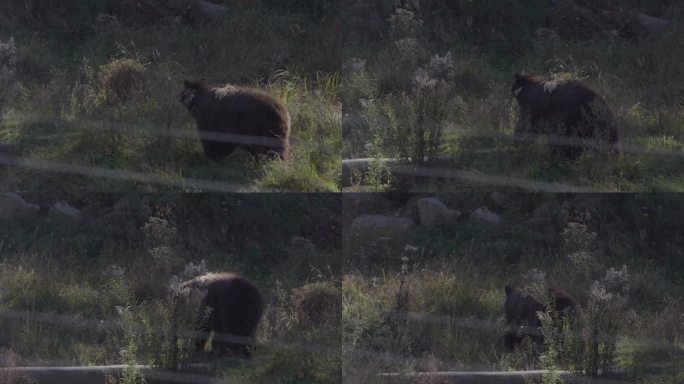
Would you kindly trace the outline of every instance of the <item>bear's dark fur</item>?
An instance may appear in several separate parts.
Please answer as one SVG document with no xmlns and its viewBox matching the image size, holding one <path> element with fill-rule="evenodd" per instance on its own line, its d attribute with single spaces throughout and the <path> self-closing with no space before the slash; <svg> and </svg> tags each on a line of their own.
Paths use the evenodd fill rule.
<svg viewBox="0 0 684 384">
<path fill-rule="evenodd" d="M 184 81 L 185 89 L 177 96 L 196 120 L 204 152 L 209 158 L 221 158 L 231 154 L 236 147 L 240 147 L 253 155 L 285 156 L 289 147 L 290 118 L 289 113 L 277 99 L 262 90 L 231 85 L 219 86 L 211 85 L 201 80 L 196 82 Z"/>
<path fill-rule="evenodd" d="M 539 312 L 545 313 L 547 310 L 546 299 L 543 301 L 531 295 L 509 285 L 506 285 L 505 289 L 506 295 L 505 305 L 504 306 L 507 325 L 504 338 L 506 346 L 509 350 L 513 350 L 516 346 L 520 345 L 525 337 L 531 337 L 533 341 L 539 342 L 543 339 L 539 329 L 542 325 L 541 321 L 537 314 Z M 548 297 L 553 304 L 553 311 L 558 314 L 558 318 L 562 319 L 566 316 L 575 316 L 579 308 L 576 300 L 569 294 L 560 288 L 548 288 Z"/>
<path fill-rule="evenodd" d="M 519 120 L 515 129 L 514 141 L 534 141 L 541 134 L 549 135 L 548 140 L 551 149 L 565 158 L 572 160 L 577 158 L 588 145 L 601 149 L 606 149 L 615 154 L 619 153 L 618 144 L 619 138 L 613 115 L 605 99 L 587 85 L 577 80 L 554 80 L 546 77 L 516 74 L 512 92 L 519 106 Z"/>
<path fill-rule="evenodd" d="M 207 292 L 202 301 L 200 314 L 204 314 L 206 308 L 211 309 L 201 328 L 205 335 L 198 340 L 198 348 L 204 348 L 210 332 L 214 332 L 212 340 L 212 350 L 224 353 L 228 351 L 240 353 L 246 357 L 250 356 L 249 347 L 255 344 L 255 334 L 263 312 L 263 303 L 261 295 L 256 287 L 248 280 L 235 274 L 227 272 L 223 273 L 210 273 L 183 283 L 182 289 L 199 289 Z"/>
</svg>

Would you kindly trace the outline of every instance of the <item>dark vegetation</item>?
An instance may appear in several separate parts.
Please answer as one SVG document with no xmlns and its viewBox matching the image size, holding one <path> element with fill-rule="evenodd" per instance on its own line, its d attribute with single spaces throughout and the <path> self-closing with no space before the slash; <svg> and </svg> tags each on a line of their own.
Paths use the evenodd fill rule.
<svg viewBox="0 0 684 384">
<path fill-rule="evenodd" d="M 79 201 L 69 201 L 82 212 L 77 220 L 39 210 L 34 217 L 0 223 L 0 354 L 14 366 L 42 366 L 125 364 L 152 364 L 160 368 L 188 370 L 186 363 L 211 363 L 209 368 L 196 373 L 248 383 L 339 383 L 341 366 L 340 351 L 340 196 L 331 194 L 302 195 L 140 194 L 104 194 L 91 194 Z M 264 313 L 257 331 L 257 345 L 251 351 L 251 359 L 216 358 L 213 351 L 194 353 L 197 343 L 184 332 L 199 326 L 198 307 L 180 305 L 174 298 L 182 293 L 181 284 L 190 276 L 208 272 L 233 271 L 251 280 L 263 295 Z M 26 200 L 42 206 L 53 203 L 54 196 L 24 194 Z M 126 383 L 137 382 L 135 372 L 129 372 Z"/>
<path fill-rule="evenodd" d="M 682 22 L 684 9 L 678 1 L 549 0 L 515 1 L 358 1 L 348 0 L 343 8 L 343 133 L 344 139 L 343 158 L 388 157 L 423 166 L 469 171 L 547 182 L 557 182 L 610 191 L 682 191 L 682 140 L 684 89 Z M 551 153 L 542 140 L 530 148 L 515 148 L 512 137 L 518 112 L 511 90 L 515 72 L 549 75 L 559 79 L 578 79 L 587 83 L 605 98 L 615 116 L 623 149 L 623 156 L 608 156 L 588 150 L 577 160 L 569 161 Z M 378 163 L 356 178 L 359 184 L 386 190 L 456 190 L 464 183 L 457 179 L 432 179 L 428 177 L 385 177 L 388 170 Z"/>
<path fill-rule="evenodd" d="M 40 161 L 1 168 L 3 190 L 118 191 L 194 190 L 207 188 L 182 181 L 189 178 L 238 184 L 228 189 L 257 190 L 338 191 L 340 134 L 340 103 L 337 96 L 339 81 L 339 10 L 335 1 L 295 2 L 225 0 L 213 2 L 226 7 L 228 11 L 208 16 L 199 8 L 197 0 L 93 1 L 11 1 L 0 4 L 0 41 L 5 42 L 12 36 L 17 47 L 12 63 L 15 87 L 2 105 L 3 116 L 0 125 L 0 138 L 5 154 Z M 291 141 L 293 145 L 291 157 L 259 164 L 243 152 L 218 162 L 207 158 L 202 152 L 194 120 L 175 97 L 183 88 L 183 80 L 201 78 L 217 83 L 229 83 L 262 88 L 283 102 L 292 117 Z M 124 170 L 148 175 L 138 182 L 105 178 L 107 170 Z M 58 175 L 48 167 L 56 163 L 66 164 L 69 171 Z M 83 167 L 96 175 L 84 176 Z"/>
<path fill-rule="evenodd" d="M 419 225 L 409 232 L 391 238 L 344 235 L 344 253 L 348 261 L 343 281 L 344 366 L 351 382 L 381 382 L 376 372 L 477 371 L 543 368 L 551 370 L 545 382 L 556 382 L 552 372 L 562 369 L 590 376 L 620 373 L 639 383 L 677 383 L 684 379 L 681 317 L 684 313 L 683 251 L 682 220 L 684 205 L 679 196 L 668 194 L 626 195 L 506 193 L 503 203 L 496 205 L 489 194 L 480 191 L 437 195 L 448 207 L 459 211 L 462 216 L 442 225 L 430 226 Z M 567 322 L 550 311 L 540 320 L 544 342 L 540 345 L 524 340 L 512 353 L 505 347 L 505 285 L 515 286 L 544 300 L 549 286 L 559 288 L 578 300 L 581 322 Z M 360 214 L 378 214 L 416 219 L 416 195 L 403 194 L 345 195 L 345 228 Z M 503 220 L 498 225 L 471 218 L 471 213 L 486 205 Z"/>
</svg>

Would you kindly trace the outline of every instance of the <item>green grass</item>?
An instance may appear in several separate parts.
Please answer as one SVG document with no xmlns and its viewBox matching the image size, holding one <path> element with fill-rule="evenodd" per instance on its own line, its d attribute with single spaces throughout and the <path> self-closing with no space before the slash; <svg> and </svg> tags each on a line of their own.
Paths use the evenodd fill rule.
<svg viewBox="0 0 684 384">
<path fill-rule="evenodd" d="M 488 174 L 591 187 L 601 191 L 684 191 L 682 167 L 684 160 L 681 150 L 683 142 L 684 112 L 681 105 L 684 74 L 679 64 L 682 50 L 668 48 L 673 54 L 663 55 L 661 48 L 682 46 L 682 24 L 677 15 L 665 15 L 673 21 L 667 30 L 643 36 L 612 38 L 599 35 L 588 41 L 563 37 L 548 39 L 535 36 L 534 27 L 545 27 L 543 15 L 546 5 L 504 3 L 498 8 L 486 1 L 475 5 L 463 1 L 445 11 L 439 4 L 421 4 L 414 13 L 421 21 L 417 27 L 409 28 L 410 20 L 386 22 L 383 35 L 363 34 L 369 30 L 361 29 L 352 33 L 358 38 L 345 40 L 343 48 L 347 62 L 341 95 L 345 113 L 354 117 L 345 120 L 343 158 L 386 157 L 406 159 L 417 144 L 415 135 L 422 97 L 418 93 L 415 80 L 419 67 L 430 72 L 437 61 L 435 55 L 444 58 L 449 51 L 453 60 L 446 70 L 433 72 L 432 78 L 445 81 L 438 88 L 441 95 L 434 106 L 428 101 L 428 108 L 422 119 L 441 135 L 435 157 L 449 156 L 453 159 L 447 167 L 460 170 L 478 170 Z M 546 148 L 543 137 L 533 148 L 522 149 L 513 145 L 511 138 L 517 118 L 517 106 L 510 92 L 514 72 L 522 71 L 583 79 L 591 84 L 606 97 L 617 118 L 621 142 L 627 150 L 619 157 L 613 158 L 589 151 L 578 162 L 568 162 L 553 156 Z M 395 190 L 459 190 L 462 186 L 458 180 L 434 180 L 415 178 L 396 185 Z M 394 14 L 393 7 L 361 12 L 362 4 L 356 4 L 346 12 L 369 22 L 380 11 L 386 16 Z M 514 24 L 503 15 L 513 9 L 527 19 Z M 414 48 L 407 49 L 398 42 L 413 38 Z M 476 31 L 499 31 L 498 38 Z M 352 66 L 352 59 L 365 61 L 365 66 Z M 435 114 L 433 106 L 447 109 Z M 447 40 L 448 33 L 455 33 L 459 36 Z M 380 154 L 371 148 L 382 148 Z M 657 152 L 673 152 L 673 156 Z"/>
<path fill-rule="evenodd" d="M 310 310 L 297 304 L 304 296 L 317 294 L 311 283 L 317 282 L 326 289 L 326 295 L 339 295 L 339 242 L 329 228 L 338 228 L 339 200 L 337 195 L 271 194 L 231 195 L 217 194 L 140 194 L 84 193 L 80 220 L 76 222 L 40 211 L 37 217 L 2 224 L 0 239 L 0 309 L 22 317 L 0 316 L 0 337 L 6 350 L 18 356 L 15 365 L 94 365 L 127 363 L 120 354 L 123 349 L 131 350 L 130 338 L 121 330 L 128 320 L 117 315 L 117 306 L 128 307 L 133 319 L 154 320 L 157 327 L 165 325 L 164 310 L 168 311 L 167 286 L 172 275 L 179 275 L 187 263 L 204 259 L 210 271 L 237 271 L 253 280 L 264 297 L 265 312 L 258 331 L 259 343 L 250 362 L 218 358 L 210 353 L 201 353 L 192 357 L 191 362 L 210 363 L 210 368 L 197 373 L 225 379 L 253 382 L 329 383 L 339 382 L 341 371 L 339 310 L 320 314 L 326 321 L 318 323 L 303 323 Z M 163 363 L 161 351 L 149 354 L 150 346 L 160 346 L 160 332 L 150 328 L 140 339 L 133 339 L 137 353 L 132 357 L 138 364 Z M 27 200 L 47 205 L 55 196 L 43 194 L 26 194 Z M 120 277 L 112 271 L 122 270 Z M 297 291 L 307 285 L 309 290 Z"/>
<path fill-rule="evenodd" d="M 420 250 L 402 263 L 402 254 L 377 247 L 369 242 L 346 248 L 351 259 L 343 281 L 343 317 L 345 364 L 358 380 L 372 380 L 372 372 L 388 372 L 444 370 L 503 370 L 532 368 L 531 361 L 522 354 L 507 352 L 503 344 L 505 284 L 524 286 L 532 283 L 528 274 L 535 269 L 545 271 L 547 283 L 565 288 L 587 309 L 591 283 L 604 277 L 606 269 L 626 265 L 630 278 L 630 298 L 625 313 L 621 315 L 615 368 L 629 369 L 640 382 L 676 382 L 682 370 L 675 368 L 682 355 L 681 326 L 673 317 L 681 316 L 684 287 L 678 268 L 680 258 L 676 256 L 683 245 L 681 235 L 674 235 L 682 225 L 676 218 L 682 207 L 674 196 L 667 194 L 622 195 L 584 194 L 575 195 L 506 193 L 505 204 L 495 210 L 504 220 L 500 226 L 484 225 L 468 219 L 467 213 L 483 205 L 491 206 L 488 192 L 471 192 L 437 195 L 448 206 L 467 214 L 458 221 L 435 227 L 417 227 L 410 243 Z M 415 201 L 410 195 L 367 195 L 362 208 L 350 214 L 373 213 L 412 217 Z M 397 309 L 403 280 L 408 297 L 406 309 Z M 659 243 L 664 237 L 668 237 L 668 251 L 658 250 L 646 245 Z M 548 205 L 548 214 L 541 215 L 532 213 L 542 205 Z M 570 257 L 581 250 L 590 258 Z M 396 310 L 411 316 L 404 318 L 393 315 Z M 569 365 L 561 364 L 556 369 L 572 369 Z"/>
<path fill-rule="evenodd" d="M 337 94 L 340 80 L 338 70 L 334 65 L 337 32 L 335 25 L 299 11 L 282 12 L 265 5 L 237 8 L 225 20 L 205 21 L 196 26 L 170 25 L 163 23 L 79 26 L 93 29 L 86 37 L 75 41 L 67 48 L 60 39 L 40 32 L 30 38 L 17 29 L 17 79 L 21 84 L 19 96 L 8 105 L 12 116 L 0 124 L 0 139 L 14 145 L 12 155 L 54 163 L 152 174 L 163 181 L 126 182 L 104 177 L 57 174 L 43 168 L 11 167 L 2 169 L 5 190 L 183 191 L 188 189 L 178 184 L 182 177 L 237 184 L 237 191 L 276 190 L 335 192 L 339 190 L 341 131 L 340 103 Z M 292 157 L 284 161 L 256 161 L 238 152 L 219 162 L 204 157 L 196 132 L 194 119 L 174 97 L 182 88 L 183 80 L 198 78 L 264 88 L 283 102 L 291 116 Z M 293 25 L 306 29 L 305 35 L 297 35 Z M 308 33 L 320 36 L 312 46 Z"/>
</svg>

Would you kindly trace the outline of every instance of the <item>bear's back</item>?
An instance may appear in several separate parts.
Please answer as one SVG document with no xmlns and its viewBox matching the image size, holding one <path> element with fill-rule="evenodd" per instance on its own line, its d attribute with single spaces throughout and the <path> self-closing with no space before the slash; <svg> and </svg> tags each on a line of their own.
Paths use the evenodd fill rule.
<svg viewBox="0 0 684 384">
<path fill-rule="evenodd" d="M 577 80 L 566 80 L 552 92 L 556 93 L 550 96 L 551 103 L 549 104 L 549 108 L 556 110 L 561 111 L 566 107 L 578 108 L 585 107 L 597 101 L 605 103 L 605 101 L 599 94 L 586 84 Z"/>
<path fill-rule="evenodd" d="M 260 89 L 227 85 L 222 87 L 213 86 L 202 89 L 196 96 L 196 103 L 192 113 L 199 123 L 202 129 L 231 132 L 245 134 L 261 135 L 270 132 L 276 136 L 287 139 L 289 135 L 290 125 L 290 117 L 288 112 L 281 102 L 271 95 Z"/>
<path fill-rule="evenodd" d="M 221 106 L 221 111 L 228 113 L 237 113 L 254 118 L 267 118 L 274 121 L 281 120 L 285 120 L 285 116 L 288 116 L 288 112 L 279 100 L 261 89 L 228 85 L 221 87 L 212 87 L 199 95 L 202 99 L 204 105 L 216 104 Z M 212 99 L 218 103 L 212 102 Z"/>
<path fill-rule="evenodd" d="M 260 318 L 263 307 L 262 298 L 257 288 L 248 280 L 242 277 L 232 273 L 219 273 L 210 275 L 206 280 L 207 294 L 207 304 L 212 307 L 219 308 L 227 313 L 238 313 L 248 319 L 252 320 Z"/>
<path fill-rule="evenodd" d="M 606 100 L 588 85 L 581 81 L 572 79 L 568 80 L 546 80 L 526 85 L 526 92 L 521 96 L 523 104 L 536 110 L 540 117 L 563 117 L 569 115 L 579 114 L 581 109 L 597 103 L 602 107 L 607 107 Z"/>
</svg>

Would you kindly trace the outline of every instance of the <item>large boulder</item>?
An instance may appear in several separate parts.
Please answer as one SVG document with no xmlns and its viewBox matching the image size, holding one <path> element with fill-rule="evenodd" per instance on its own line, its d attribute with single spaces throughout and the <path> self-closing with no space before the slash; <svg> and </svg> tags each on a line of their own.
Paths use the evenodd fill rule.
<svg viewBox="0 0 684 384">
<path fill-rule="evenodd" d="M 50 210 L 50 213 L 61 216 L 71 219 L 78 219 L 80 216 L 80 211 L 67 203 L 66 201 L 62 200 L 53 205 Z"/>
<path fill-rule="evenodd" d="M 430 226 L 439 225 L 450 222 L 456 219 L 460 216 L 460 212 L 449 208 L 436 197 L 420 198 L 417 201 L 418 212 L 420 220 L 420 224 L 424 226 Z"/>
<path fill-rule="evenodd" d="M 471 219 L 476 220 L 490 224 L 494 225 L 498 225 L 502 223 L 502 220 L 500 216 L 492 212 L 485 206 L 484 206 L 475 210 L 471 215 Z"/>
<path fill-rule="evenodd" d="M 16 193 L 0 193 L 0 220 L 4 221 L 30 218 L 34 216 L 40 207 L 35 204 L 27 203 L 21 196 Z"/>
</svg>

